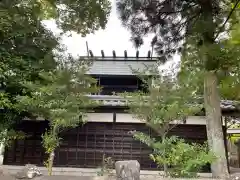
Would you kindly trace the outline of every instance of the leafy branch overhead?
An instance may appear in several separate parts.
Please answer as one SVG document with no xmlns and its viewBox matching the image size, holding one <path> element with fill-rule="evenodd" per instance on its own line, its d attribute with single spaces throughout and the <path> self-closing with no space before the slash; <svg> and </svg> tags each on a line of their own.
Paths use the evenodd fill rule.
<svg viewBox="0 0 240 180">
<path fill-rule="evenodd" d="M 100 1 L 92 0 L 79 1 L 71 0 L 44 0 L 40 1 L 33 1 L 33 5 L 36 6 L 36 3 L 39 7 L 42 19 L 48 19 L 52 18 L 56 20 L 57 25 L 64 31 L 75 31 L 80 34 L 85 35 L 93 32 L 101 28 L 104 29 L 108 19 L 110 13 L 111 5 L 108 0 L 98 0 Z"/>
<path fill-rule="evenodd" d="M 40 20 L 55 20 L 59 28 L 65 32 L 68 31 L 74 31 L 81 34 L 81 35 L 85 35 L 93 32 L 101 28 L 104 29 L 108 19 L 110 13 L 111 7 L 111 3 L 107 0 L 86 0 L 82 1 L 68 0 L 33 0 L 29 1 L 25 0 L 21 1 L 17 0 L 7 1 L 9 0 L 3 0 L 0 5 L 10 7 L 13 11 L 16 7 L 23 8 L 26 14 L 27 12 L 29 17 L 33 15 L 36 16 L 40 24 Z"/>
<path fill-rule="evenodd" d="M 230 25 L 238 21 L 236 11 L 231 11 L 236 9 L 235 5 L 239 3 L 238 1 L 234 2 L 228 0 L 224 0 L 220 3 L 216 0 L 207 1 L 203 0 L 198 1 L 194 0 L 174 0 L 170 1 L 166 0 L 162 1 L 118 0 L 117 5 L 118 12 L 124 26 L 126 26 L 130 31 L 132 35 L 132 40 L 134 40 L 137 46 L 143 44 L 143 37 L 149 34 L 154 34 L 152 44 L 160 55 L 170 55 L 182 50 L 182 45 L 185 41 L 187 37 L 194 37 L 195 43 L 201 45 L 203 40 L 202 35 L 203 32 L 202 27 L 204 27 L 205 36 L 209 36 L 211 42 L 213 42 L 218 39 L 222 32 L 228 31 L 233 27 Z M 203 8 L 211 13 L 213 17 L 213 25 L 206 21 Z M 210 36 L 211 31 L 215 35 L 211 38 Z M 214 32 L 210 30 L 214 25 Z M 231 15 L 231 18 L 225 19 Z M 232 6 L 233 2 L 235 6 Z"/>
</svg>

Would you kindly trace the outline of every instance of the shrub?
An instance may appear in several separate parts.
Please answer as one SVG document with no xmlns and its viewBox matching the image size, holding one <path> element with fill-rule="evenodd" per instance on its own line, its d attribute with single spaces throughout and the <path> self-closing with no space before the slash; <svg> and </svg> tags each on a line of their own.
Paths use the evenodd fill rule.
<svg viewBox="0 0 240 180">
<path fill-rule="evenodd" d="M 186 141 L 175 136 L 165 138 L 164 141 L 159 141 L 144 134 L 140 132 L 135 132 L 134 135 L 135 138 L 146 144 L 153 149 L 153 153 L 149 157 L 161 168 L 164 164 L 167 166 L 167 175 L 173 177 L 196 177 L 198 173 L 205 164 L 211 163 L 215 160 L 215 156 L 209 151 L 206 142 L 202 145 L 194 143 L 191 144 L 186 142 Z"/>
</svg>

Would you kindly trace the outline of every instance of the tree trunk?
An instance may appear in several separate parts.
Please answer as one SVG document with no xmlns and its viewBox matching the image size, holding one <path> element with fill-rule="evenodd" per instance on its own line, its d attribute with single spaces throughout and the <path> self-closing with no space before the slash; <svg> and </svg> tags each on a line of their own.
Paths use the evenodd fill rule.
<svg viewBox="0 0 240 180">
<path fill-rule="evenodd" d="M 229 175 L 227 164 L 227 160 L 226 158 L 224 140 L 222 126 L 221 113 L 220 102 L 220 98 L 217 86 L 218 86 L 217 77 L 216 73 L 213 71 L 207 71 L 205 75 L 204 82 L 204 99 L 206 115 L 206 124 L 208 140 L 209 147 L 212 152 L 217 156 L 217 160 L 211 165 L 212 173 L 214 178 L 221 178 L 226 179 Z"/>
<path fill-rule="evenodd" d="M 52 174 L 52 170 L 54 158 L 55 155 L 54 152 L 51 152 L 49 156 L 48 167 L 48 175 L 51 176 Z"/>
</svg>

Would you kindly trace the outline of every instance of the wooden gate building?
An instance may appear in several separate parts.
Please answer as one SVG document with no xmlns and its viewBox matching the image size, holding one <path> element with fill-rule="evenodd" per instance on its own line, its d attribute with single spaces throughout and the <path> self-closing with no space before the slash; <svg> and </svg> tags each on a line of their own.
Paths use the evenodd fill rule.
<svg viewBox="0 0 240 180">
<path fill-rule="evenodd" d="M 102 91 L 98 94 L 88 96 L 92 99 L 101 102 L 101 106 L 95 109 L 95 112 L 88 114 L 88 123 L 79 127 L 65 131 L 61 136 L 63 139 L 61 145 L 56 151 L 56 155 L 54 163 L 54 167 L 80 167 L 93 168 L 101 166 L 103 155 L 110 157 L 114 160 L 138 160 L 141 165 L 141 169 L 157 169 L 156 165 L 150 160 L 149 155 L 152 150 L 145 145 L 133 139 L 129 132 L 133 130 L 141 131 L 155 137 L 154 132 L 143 123 L 133 117 L 125 111 L 128 108 L 124 105 L 124 101 L 121 97 L 115 96 L 113 92 L 119 93 L 124 91 L 131 92 L 138 90 L 142 90 L 142 83 L 137 77 L 133 75 L 130 66 L 140 70 L 147 65 L 155 65 L 159 59 L 150 57 L 150 51 L 146 57 L 138 57 L 140 53 L 136 52 L 136 57 L 128 57 L 126 50 L 123 57 L 117 57 L 114 51 L 112 57 L 106 57 L 102 51 L 102 57 L 95 57 L 91 51 L 90 58 L 94 59 L 93 64 L 88 73 L 98 80 L 98 85 L 102 87 Z M 11 147 L 6 148 L 4 156 L 4 164 L 9 165 L 23 165 L 27 163 L 42 165 L 46 158 L 41 143 L 41 135 L 48 127 L 48 121 L 44 120 L 27 120 L 22 122 L 16 128 L 27 133 L 29 137 L 23 140 L 15 141 Z M 184 124 L 179 125 L 170 132 L 191 142 L 203 142 L 207 140 L 205 122 L 205 118 L 201 116 L 194 116 L 188 118 Z"/>
</svg>

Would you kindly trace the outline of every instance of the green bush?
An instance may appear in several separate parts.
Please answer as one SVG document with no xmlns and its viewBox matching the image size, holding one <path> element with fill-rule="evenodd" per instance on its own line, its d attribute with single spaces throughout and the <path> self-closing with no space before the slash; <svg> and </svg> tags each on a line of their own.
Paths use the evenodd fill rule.
<svg viewBox="0 0 240 180">
<path fill-rule="evenodd" d="M 202 145 L 194 143 L 191 144 L 186 142 L 184 140 L 174 136 L 170 137 L 166 137 L 163 141 L 159 141 L 144 134 L 145 133 L 137 132 L 133 134 L 135 138 L 146 144 L 153 149 L 153 153 L 149 157 L 161 168 L 164 164 L 167 168 L 165 174 L 172 177 L 196 177 L 198 172 L 200 171 L 203 166 L 214 161 L 216 157 L 209 151 L 206 143 Z"/>
</svg>

